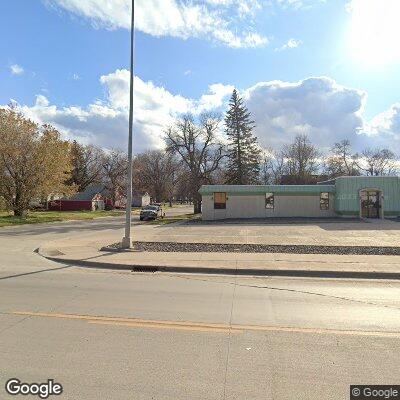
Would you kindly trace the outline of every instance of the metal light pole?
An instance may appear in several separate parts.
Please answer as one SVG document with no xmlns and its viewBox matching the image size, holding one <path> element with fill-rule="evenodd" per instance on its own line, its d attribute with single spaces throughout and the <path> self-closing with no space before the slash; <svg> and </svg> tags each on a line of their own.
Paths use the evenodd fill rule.
<svg viewBox="0 0 400 400">
<path fill-rule="evenodd" d="M 132 177 L 133 155 L 132 146 L 133 148 L 133 99 L 134 77 L 134 64 L 135 42 L 134 10 L 135 0 L 132 0 L 131 25 L 131 43 L 130 66 L 130 95 L 129 118 L 129 129 L 128 150 L 128 154 L 127 195 L 126 210 L 125 233 L 120 246 L 127 249 L 132 247 L 131 228 L 131 217 L 132 195 Z"/>
</svg>

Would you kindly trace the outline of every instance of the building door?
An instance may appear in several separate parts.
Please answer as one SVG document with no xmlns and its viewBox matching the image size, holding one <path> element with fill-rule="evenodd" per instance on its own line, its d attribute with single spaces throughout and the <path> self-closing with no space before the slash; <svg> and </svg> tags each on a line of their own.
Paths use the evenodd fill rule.
<svg viewBox="0 0 400 400">
<path fill-rule="evenodd" d="M 370 190 L 366 190 L 361 192 L 361 216 L 364 218 L 380 218 L 380 195 L 379 191 Z"/>
</svg>

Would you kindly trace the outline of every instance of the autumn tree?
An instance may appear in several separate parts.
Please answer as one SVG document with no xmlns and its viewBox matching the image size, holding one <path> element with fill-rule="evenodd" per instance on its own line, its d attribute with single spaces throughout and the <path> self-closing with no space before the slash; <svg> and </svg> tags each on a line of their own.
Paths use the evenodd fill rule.
<svg viewBox="0 0 400 400">
<path fill-rule="evenodd" d="M 260 150 L 257 144 L 257 139 L 252 132 L 255 126 L 251 119 L 251 115 L 247 108 L 244 104 L 243 100 L 234 88 L 229 104 L 229 108 L 225 117 L 225 131 L 228 141 L 228 154 L 226 182 L 230 184 L 236 184 L 240 185 L 249 184 L 254 184 L 258 182 L 260 169 Z"/>
<path fill-rule="evenodd" d="M 75 141 L 73 141 L 71 145 L 71 157 L 72 167 L 71 176 L 67 183 L 71 185 L 76 185 L 78 191 L 82 192 L 89 186 L 100 182 L 102 177 L 102 161 L 104 157 L 104 151 L 101 149 L 92 145 L 83 145 Z"/>
<path fill-rule="evenodd" d="M 25 216 L 33 199 L 40 198 L 46 198 L 52 194 L 70 194 L 74 189 L 64 183 L 70 178 L 71 167 L 70 158 L 70 144 L 60 138 L 60 134 L 55 128 L 49 125 L 40 126 L 25 117 L 15 109 L 0 109 L 0 194 L 4 199 L 9 209 L 13 210 L 15 216 Z"/>
<path fill-rule="evenodd" d="M 223 146 L 219 141 L 217 136 L 220 120 L 218 116 L 214 114 L 203 114 L 197 122 L 192 115 L 187 115 L 176 121 L 175 124 L 167 129 L 165 139 L 167 152 L 176 156 L 181 163 L 183 168 L 187 169 L 189 182 L 189 195 L 193 200 L 195 213 L 201 213 L 201 197 L 198 191 L 202 185 L 211 183 L 213 179 L 213 175 L 220 166 L 221 162 L 224 157 Z"/>
</svg>

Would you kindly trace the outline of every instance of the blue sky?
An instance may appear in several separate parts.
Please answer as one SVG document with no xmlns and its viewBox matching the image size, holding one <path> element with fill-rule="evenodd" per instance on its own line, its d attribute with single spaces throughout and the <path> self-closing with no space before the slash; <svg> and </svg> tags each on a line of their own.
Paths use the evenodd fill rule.
<svg viewBox="0 0 400 400">
<path fill-rule="evenodd" d="M 135 128 L 140 150 L 160 147 L 163 128 L 180 112 L 192 111 L 196 113 L 214 108 L 222 111 L 234 85 L 241 91 L 255 117 L 258 135 L 263 146 L 278 146 L 290 140 L 297 133 L 306 132 L 320 147 L 329 147 L 336 140 L 349 136 L 356 146 L 389 146 L 400 139 L 398 56 L 395 41 L 390 39 L 396 32 L 389 15 L 400 10 L 395 0 L 158 0 L 137 0 L 136 73 L 138 78 Z M 0 33 L 4 39 L 0 56 L 0 105 L 15 99 L 30 117 L 42 122 L 52 122 L 69 137 L 109 147 L 121 147 L 126 133 L 126 104 L 129 52 L 129 0 L 5 0 L 0 3 Z M 368 47 L 372 37 L 381 39 Z M 386 10 L 378 5 L 387 2 Z"/>
</svg>

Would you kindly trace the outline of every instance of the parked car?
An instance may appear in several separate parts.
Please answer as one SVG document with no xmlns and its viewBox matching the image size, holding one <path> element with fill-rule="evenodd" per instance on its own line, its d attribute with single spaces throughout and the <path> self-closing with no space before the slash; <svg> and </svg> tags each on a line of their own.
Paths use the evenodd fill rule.
<svg viewBox="0 0 400 400">
<path fill-rule="evenodd" d="M 146 220 L 154 220 L 160 218 L 164 218 L 165 214 L 161 206 L 153 204 L 145 206 L 141 210 L 140 215 L 140 219 L 141 221 Z"/>
</svg>

